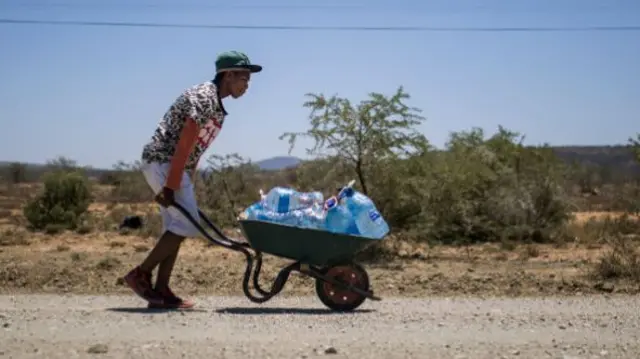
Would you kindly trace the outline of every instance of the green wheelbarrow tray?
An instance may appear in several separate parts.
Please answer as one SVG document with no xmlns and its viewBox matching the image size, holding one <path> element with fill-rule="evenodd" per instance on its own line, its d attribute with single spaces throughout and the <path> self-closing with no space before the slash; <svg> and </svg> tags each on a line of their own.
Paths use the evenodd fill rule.
<svg viewBox="0 0 640 359">
<path fill-rule="evenodd" d="M 240 220 L 239 224 L 248 242 L 240 241 L 227 237 L 200 209 L 198 212 L 201 220 L 216 233 L 218 238 L 213 236 L 178 203 L 172 203 L 174 207 L 180 211 L 202 234 L 213 245 L 218 245 L 243 254 L 247 263 L 242 282 L 242 288 L 246 297 L 254 303 L 265 303 L 282 291 L 293 270 L 316 279 L 316 293 L 323 304 L 332 310 L 343 312 L 355 310 L 367 299 L 380 301 L 370 288 L 369 276 L 363 266 L 352 261 L 356 254 L 378 240 L 358 236 L 339 234 L 323 231 L 252 220 Z M 293 262 L 281 269 L 269 289 L 264 289 L 259 282 L 264 253 L 289 259 Z"/>
<path fill-rule="evenodd" d="M 342 234 L 319 230 L 290 226 L 255 220 L 239 220 L 241 229 L 252 248 L 258 251 L 297 261 L 306 264 L 321 266 L 350 262 L 356 254 L 379 240 L 358 236 Z"/>
</svg>

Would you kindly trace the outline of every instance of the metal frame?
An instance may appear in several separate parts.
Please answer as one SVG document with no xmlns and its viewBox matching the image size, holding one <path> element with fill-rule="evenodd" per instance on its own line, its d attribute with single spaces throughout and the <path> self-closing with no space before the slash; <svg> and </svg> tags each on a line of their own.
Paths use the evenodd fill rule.
<svg viewBox="0 0 640 359">
<path fill-rule="evenodd" d="M 296 271 L 314 278 L 356 293 L 368 299 L 378 301 L 382 299 L 374 295 L 372 291 L 366 291 L 327 276 L 323 275 L 322 268 L 314 265 L 306 264 L 301 261 L 296 261 L 281 269 L 271 286 L 270 290 L 264 290 L 259 283 L 259 278 L 262 267 L 262 252 L 258 251 L 251 247 L 249 243 L 237 241 L 228 237 L 198 208 L 199 215 L 210 228 L 218 235 L 220 239 L 215 238 L 208 233 L 197 220 L 177 202 L 172 205 L 181 212 L 203 235 L 213 245 L 218 245 L 237 252 L 244 254 L 247 263 L 242 284 L 243 291 L 246 297 L 251 301 L 255 303 L 262 303 L 266 302 L 281 292 L 289 278 L 292 271 Z M 258 294 L 258 295 L 253 294 L 249 285 L 250 281 Z"/>
</svg>

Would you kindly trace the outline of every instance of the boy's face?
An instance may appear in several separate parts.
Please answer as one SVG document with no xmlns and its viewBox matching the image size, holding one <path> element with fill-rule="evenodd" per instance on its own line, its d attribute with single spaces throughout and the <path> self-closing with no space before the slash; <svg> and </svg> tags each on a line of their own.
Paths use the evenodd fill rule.
<svg viewBox="0 0 640 359">
<path fill-rule="evenodd" d="M 248 88 L 251 75 L 250 71 L 234 71 L 227 74 L 226 79 L 229 92 L 234 99 L 241 97 L 246 92 Z"/>
</svg>

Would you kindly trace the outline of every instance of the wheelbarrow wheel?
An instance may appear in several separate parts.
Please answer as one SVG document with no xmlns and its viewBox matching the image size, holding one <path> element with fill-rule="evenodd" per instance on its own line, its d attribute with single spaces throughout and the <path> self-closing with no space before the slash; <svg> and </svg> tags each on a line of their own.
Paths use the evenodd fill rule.
<svg viewBox="0 0 640 359">
<path fill-rule="evenodd" d="M 353 311 L 366 301 L 366 297 L 357 293 L 317 278 L 316 281 L 316 293 L 323 304 L 334 311 L 345 312 Z M 365 291 L 369 291 L 370 284 L 368 275 L 365 269 L 361 266 L 355 263 L 341 264 L 328 267 L 322 269 L 322 274 L 328 277 L 353 286 Z"/>
</svg>

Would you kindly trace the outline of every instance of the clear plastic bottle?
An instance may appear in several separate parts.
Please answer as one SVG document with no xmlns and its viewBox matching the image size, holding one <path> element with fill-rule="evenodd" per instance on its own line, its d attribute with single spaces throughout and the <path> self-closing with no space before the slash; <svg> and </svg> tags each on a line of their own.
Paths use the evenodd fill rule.
<svg viewBox="0 0 640 359">
<path fill-rule="evenodd" d="M 306 208 L 281 213 L 264 207 L 262 202 L 256 202 L 250 206 L 241 214 L 240 218 L 243 219 L 254 220 L 268 222 L 283 225 L 314 229 L 324 229 L 324 219 L 325 219 L 322 207 L 318 203 Z"/>
<path fill-rule="evenodd" d="M 315 202 L 312 206 L 299 210 L 302 214 L 302 220 L 301 227 L 306 228 L 322 230 L 325 230 L 326 227 L 325 222 L 325 214 L 322 206 Z"/>
<path fill-rule="evenodd" d="M 360 235 L 366 237 L 374 239 L 382 239 L 389 231 L 389 227 L 375 206 L 372 200 L 363 194 L 356 191 L 351 188 L 347 188 L 344 190 L 345 199 L 344 199 L 346 206 L 353 217 Z"/>
<path fill-rule="evenodd" d="M 323 203 L 323 195 L 319 192 L 299 192 L 292 189 L 280 187 L 275 187 L 268 192 L 263 198 L 263 200 L 267 209 L 273 210 L 279 213 L 284 213 L 299 209 L 311 207 L 316 203 Z"/>
<path fill-rule="evenodd" d="M 357 228 L 355 225 L 353 216 L 351 214 L 341 201 L 336 197 L 332 197 L 325 202 L 325 211 L 324 230 L 331 232 L 345 234 L 358 234 Z"/>
<path fill-rule="evenodd" d="M 256 202 L 244 210 L 242 214 L 240 215 L 240 219 L 247 220 L 255 220 L 257 219 L 259 215 L 263 210 L 262 202 Z"/>
</svg>

